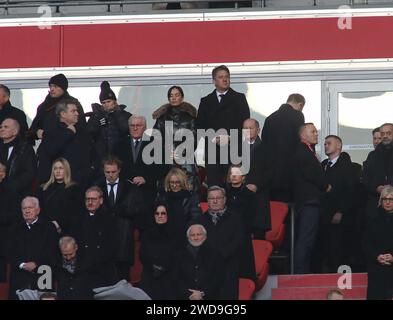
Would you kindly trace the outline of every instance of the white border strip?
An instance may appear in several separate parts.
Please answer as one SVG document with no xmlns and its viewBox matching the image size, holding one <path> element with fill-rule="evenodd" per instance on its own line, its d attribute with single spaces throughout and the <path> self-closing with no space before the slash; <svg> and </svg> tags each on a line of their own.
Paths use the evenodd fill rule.
<svg viewBox="0 0 393 320">
<path fill-rule="evenodd" d="M 286 19 L 348 17 L 374 17 L 393 16 L 393 7 L 383 8 L 360 8 L 352 9 L 347 6 L 343 6 L 337 9 L 309 10 L 261 11 L 242 11 L 220 12 L 201 12 L 174 14 L 163 14 L 159 13 L 155 14 L 116 15 L 102 16 L 55 17 L 19 18 L 4 18 L 0 19 L 0 27 L 36 26 L 47 25 L 79 25 L 102 24 L 117 24 L 140 23 L 155 23 L 178 22 L 224 21 L 243 20 L 263 20 Z"/>
<path fill-rule="evenodd" d="M 364 59 L 342 60 L 321 60 L 299 61 L 254 62 L 236 63 L 223 62 L 212 64 L 178 64 L 156 65 L 120 66 L 75 67 L 59 68 L 26 68 L 0 69 L 0 79 L 5 79 L 9 80 L 18 79 L 46 79 L 55 73 L 64 72 L 70 77 L 77 78 L 112 77 L 173 77 L 180 76 L 184 77 L 191 76 L 210 76 L 212 68 L 220 64 L 226 64 L 231 70 L 232 74 L 240 75 L 274 73 L 318 72 L 351 71 L 393 71 L 393 57 L 382 59 Z"/>
</svg>

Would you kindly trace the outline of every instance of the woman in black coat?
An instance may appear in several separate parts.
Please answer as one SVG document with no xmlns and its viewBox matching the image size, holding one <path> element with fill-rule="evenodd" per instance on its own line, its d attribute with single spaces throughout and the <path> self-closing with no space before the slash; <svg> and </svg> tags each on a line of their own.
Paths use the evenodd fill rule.
<svg viewBox="0 0 393 320">
<path fill-rule="evenodd" d="M 175 299 L 173 271 L 176 256 L 183 246 L 185 237 L 180 231 L 176 230 L 170 222 L 170 217 L 168 217 L 168 211 L 165 204 L 160 203 L 156 207 L 154 215 L 155 223 L 152 228 L 146 231 L 142 234 L 140 255 L 143 268 L 141 283 L 141 287 L 153 300 L 158 299 Z"/>
<path fill-rule="evenodd" d="M 246 176 L 242 172 L 240 166 L 233 165 L 229 168 L 227 180 L 228 183 L 227 188 L 227 207 L 232 211 L 240 215 L 243 221 L 244 229 L 244 241 L 242 246 L 240 262 L 240 275 L 241 277 L 250 279 L 254 281 L 256 280 L 256 273 L 254 255 L 252 243 L 252 234 L 256 212 L 256 198 L 255 193 L 249 190 L 244 184 Z"/>
<path fill-rule="evenodd" d="M 393 286 L 393 186 L 388 185 L 382 190 L 379 202 L 380 209 L 377 216 L 372 220 L 370 222 L 366 230 L 365 239 L 365 248 L 368 270 L 368 286 L 367 299 L 376 300 L 388 299 Z"/>
<path fill-rule="evenodd" d="M 154 111 L 153 118 L 156 122 L 153 128 L 160 131 L 162 137 L 164 142 L 170 135 L 173 142 L 173 144 L 169 150 L 163 150 L 166 152 L 171 152 L 172 155 L 175 150 L 184 141 L 175 141 L 173 138 L 178 131 L 183 130 L 188 130 L 192 132 L 194 137 L 193 146 L 195 151 L 196 143 L 196 133 L 195 122 L 197 114 L 197 109 L 192 105 L 184 101 L 184 93 L 181 87 L 177 86 L 172 86 L 167 93 L 168 102 Z M 181 164 L 176 164 L 176 156 L 174 156 L 174 163 L 170 166 L 168 170 L 173 167 L 177 167 L 182 169 L 186 172 L 189 186 L 191 191 L 198 192 L 200 188 L 199 178 L 197 172 L 197 166 L 195 160 L 189 163 Z M 165 127 L 165 121 L 169 121 L 173 122 L 173 131 Z M 193 154 L 192 159 L 194 160 Z"/>
<path fill-rule="evenodd" d="M 185 233 L 186 229 L 190 222 L 198 218 L 201 214 L 199 207 L 199 199 L 197 195 L 191 192 L 186 173 L 181 168 L 172 168 L 164 179 L 164 186 L 165 192 L 159 195 L 159 201 L 167 202 L 170 219 L 176 229 Z"/>
<path fill-rule="evenodd" d="M 54 224 L 58 232 L 62 234 L 66 234 L 70 232 L 78 221 L 80 212 L 82 211 L 83 203 L 81 191 L 77 184 L 72 181 L 71 170 L 68 161 L 63 158 L 58 158 L 53 162 L 51 175 L 49 180 L 45 184 L 41 185 L 37 192 L 37 196 L 40 202 L 41 212 L 41 216 L 43 216 Z"/>
</svg>

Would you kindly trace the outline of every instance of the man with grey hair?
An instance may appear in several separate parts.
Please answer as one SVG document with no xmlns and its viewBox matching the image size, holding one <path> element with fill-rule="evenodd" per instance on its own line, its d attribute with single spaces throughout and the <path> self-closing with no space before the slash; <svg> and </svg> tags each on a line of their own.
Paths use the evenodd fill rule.
<svg viewBox="0 0 393 320">
<path fill-rule="evenodd" d="M 207 237 L 207 232 L 203 225 L 199 224 L 192 224 L 187 231 L 188 244 L 180 254 L 176 263 L 174 273 L 177 277 L 176 286 L 178 298 L 192 300 L 199 300 L 220 299 L 219 293 L 222 282 L 222 270 L 226 268 L 218 253 L 212 248 L 205 244 Z"/>
<path fill-rule="evenodd" d="M 38 171 L 38 182 L 41 183 L 45 182 L 49 179 L 51 171 L 52 163 L 56 158 L 62 157 L 69 161 L 73 180 L 81 184 L 83 188 L 87 183 L 91 175 L 90 160 L 90 140 L 85 126 L 77 126 L 78 120 L 81 115 L 79 113 L 76 100 L 68 99 L 57 104 L 55 113 L 58 119 L 56 127 L 48 132 L 44 134 L 39 150 L 37 153 L 39 162 Z"/>
<path fill-rule="evenodd" d="M 9 258 L 11 265 L 10 299 L 16 299 L 16 290 L 31 289 L 52 290 L 52 287 L 47 287 L 53 281 L 47 281 L 45 287 L 39 287 L 38 279 L 42 274 L 38 273 L 40 266 L 49 266 L 51 269 L 55 264 L 56 259 L 58 254 L 57 245 L 58 238 L 55 226 L 50 222 L 39 218 L 40 208 L 38 199 L 34 197 L 27 197 L 22 200 L 21 206 L 23 218 L 23 222 L 17 223 L 11 228 L 8 246 Z M 48 273 L 47 277 L 52 277 Z"/>
<path fill-rule="evenodd" d="M 91 280 L 90 271 L 82 252 L 79 248 L 75 238 L 68 236 L 64 236 L 59 241 L 59 246 L 62 257 L 56 268 L 57 292 L 59 299 L 64 300 L 80 300 L 93 299 L 93 293 L 91 285 Z"/>
<path fill-rule="evenodd" d="M 28 128 L 26 117 L 25 113 L 21 110 L 12 106 L 10 100 L 10 89 L 6 86 L 4 84 L 0 84 L 0 124 L 4 119 L 9 118 L 11 118 L 16 120 L 19 124 L 21 128 L 20 130 L 21 136 L 24 136 L 26 131 Z"/>
<path fill-rule="evenodd" d="M 223 271 L 224 282 L 220 294 L 220 299 L 238 299 L 238 284 L 240 261 L 240 252 L 244 239 L 244 229 L 242 217 L 236 212 L 232 211 L 226 207 L 226 196 L 225 189 L 218 186 L 212 186 L 207 190 L 208 212 L 199 218 L 197 222 L 201 224 L 206 228 L 208 236 L 206 241 L 207 245 L 217 251 L 219 255 L 223 260 L 225 267 Z"/>
<path fill-rule="evenodd" d="M 374 150 L 369 153 L 363 172 L 363 181 L 368 193 L 368 199 L 366 213 L 369 218 L 375 216 L 378 202 L 378 198 L 384 186 L 393 184 L 393 123 L 385 123 L 380 127 L 381 141 Z"/>
<path fill-rule="evenodd" d="M 152 223 L 150 216 L 151 212 L 153 212 L 153 205 L 156 193 L 156 182 L 160 177 L 159 169 L 160 165 L 153 163 L 148 165 L 142 156 L 143 152 L 146 147 L 153 139 L 145 134 L 146 128 L 146 118 L 139 115 L 133 115 L 128 119 L 129 129 L 129 135 L 122 139 L 116 152 L 117 157 L 122 161 L 123 165 L 121 173 L 121 177 L 126 179 L 134 185 L 138 187 L 142 194 L 146 205 L 146 213 L 140 216 L 139 221 L 136 221 L 136 227 L 140 229 L 144 229 Z"/>
</svg>

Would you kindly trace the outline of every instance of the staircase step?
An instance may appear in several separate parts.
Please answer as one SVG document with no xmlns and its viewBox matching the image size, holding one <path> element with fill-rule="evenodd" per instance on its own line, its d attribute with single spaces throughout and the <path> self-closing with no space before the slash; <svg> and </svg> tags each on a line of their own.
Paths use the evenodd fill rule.
<svg viewBox="0 0 393 320">
<path fill-rule="evenodd" d="M 329 291 L 336 287 L 314 287 L 316 288 L 308 287 L 293 287 L 291 288 L 276 288 L 272 289 L 272 300 L 326 300 L 326 295 Z M 345 289 L 340 291 L 343 292 L 345 300 L 365 300 L 367 293 L 367 286 L 357 286 L 350 289 Z"/>
<path fill-rule="evenodd" d="M 309 274 L 305 275 L 278 275 L 278 288 L 299 287 L 337 287 L 337 283 L 342 274 Z M 367 286 L 367 273 L 352 273 L 352 286 Z"/>
</svg>

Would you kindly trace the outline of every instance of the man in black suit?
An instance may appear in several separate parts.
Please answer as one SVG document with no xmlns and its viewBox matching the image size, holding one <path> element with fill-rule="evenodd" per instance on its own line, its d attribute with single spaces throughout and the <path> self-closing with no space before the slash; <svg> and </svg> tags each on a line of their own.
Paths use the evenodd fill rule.
<svg viewBox="0 0 393 320">
<path fill-rule="evenodd" d="M 175 266 L 176 283 L 177 295 L 179 299 L 198 300 L 208 300 L 219 299 L 219 292 L 222 285 L 222 270 L 226 267 L 223 263 L 221 258 L 214 249 L 206 245 L 207 232 L 203 225 L 197 224 L 192 224 L 187 231 L 188 244 L 180 253 Z"/>
<path fill-rule="evenodd" d="M 143 116 L 133 115 L 128 120 L 130 135 L 122 139 L 116 152 L 116 154 L 123 164 L 120 176 L 128 181 L 133 185 L 137 187 L 143 196 L 144 202 L 146 206 L 146 212 L 137 223 L 136 227 L 143 230 L 152 225 L 151 215 L 154 209 L 154 200 L 156 196 L 156 185 L 157 181 L 161 176 L 159 171 L 160 165 L 155 163 L 149 164 L 142 157 L 144 150 L 151 140 L 145 133 L 146 127 L 146 120 Z"/>
<path fill-rule="evenodd" d="M 213 69 L 212 74 L 213 82 L 216 88 L 212 93 L 202 98 L 199 107 L 196 122 L 197 129 L 202 129 L 206 130 L 211 129 L 215 131 L 217 136 L 212 140 L 210 136 L 205 142 L 205 161 L 207 173 L 207 182 L 209 186 L 216 185 L 223 186 L 228 169 L 229 159 L 220 159 L 220 149 L 235 146 L 240 147 L 243 122 L 250 117 L 250 110 L 245 95 L 237 92 L 230 88 L 230 74 L 229 70 L 226 66 L 222 65 Z M 238 139 L 230 139 L 230 129 L 238 129 Z M 209 160 L 209 151 L 216 150 L 216 156 Z M 221 129 L 221 132 L 216 132 Z M 228 149 L 228 156 L 230 154 Z"/>
<path fill-rule="evenodd" d="M 319 261 L 325 269 L 319 271 L 337 272 L 337 268 L 342 264 L 349 263 L 347 259 L 351 253 L 349 247 L 354 233 L 354 203 L 355 173 L 349 153 L 342 152 L 342 142 L 341 138 L 335 135 L 330 135 L 325 138 L 325 154 L 329 157 L 322 162 L 322 165 L 328 182 L 332 187 L 331 192 L 325 193 L 321 198 L 321 228 L 319 233 L 320 247 L 316 254 L 319 258 Z"/>
<path fill-rule="evenodd" d="M 244 229 L 242 217 L 240 215 L 226 207 L 226 190 L 218 186 L 213 186 L 209 188 L 207 197 L 208 203 L 208 212 L 201 216 L 197 221 L 206 228 L 208 236 L 206 244 L 218 253 L 223 262 L 224 267 L 223 271 L 223 283 L 220 292 L 220 299 L 238 300 L 238 296 L 240 267 L 240 260 L 241 258 L 240 251 L 244 242 Z"/>
<path fill-rule="evenodd" d="M 10 100 L 10 89 L 6 86 L 0 83 L 0 124 L 4 119 L 9 118 L 15 119 L 19 123 L 21 136 L 24 137 L 28 127 L 25 113 L 21 110 L 12 106 Z"/>
<path fill-rule="evenodd" d="M 129 280 L 129 270 L 134 262 L 134 230 L 135 220 L 139 221 L 140 217 L 144 212 L 144 207 L 142 195 L 138 187 L 132 184 L 127 180 L 120 176 L 121 168 L 122 164 L 120 160 L 112 156 L 108 156 L 103 162 L 104 179 L 100 180 L 97 184 L 103 191 L 104 195 L 104 204 L 110 214 L 115 216 L 117 248 L 115 257 L 115 261 L 118 274 L 121 279 Z"/>
<path fill-rule="evenodd" d="M 322 166 L 315 152 L 315 146 L 318 142 L 318 133 L 316 127 L 311 123 L 307 123 L 300 127 L 299 135 L 301 143 L 299 143 L 294 155 L 294 196 L 298 219 L 297 220 L 297 236 L 295 246 L 294 269 L 297 274 L 309 273 L 310 269 L 311 257 L 318 230 L 320 215 L 320 198 L 323 193 L 331 191 L 331 187 L 327 182 Z"/>
<path fill-rule="evenodd" d="M 14 223 L 19 217 L 20 203 L 23 197 L 31 193 L 32 187 L 36 172 L 37 162 L 36 156 L 32 146 L 24 141 L 20 136 L 20 126 L 16 119 L 7 118 L 3 120 L 0 126 L 0 162 L 7 166 L 6 175 L 3 187 L 9 194 L 9 207 L 15 215 Z"/>
<path fill-rule="evenodd" d="M 364 164 L 363 173 L 363 183 L 367 190 L 368 194 L 366 214 L 368 219 L 371 219 L 376 216 L 378 201 L 381 191 L 387 185 L 393 185 L 393 124 L 389 123 L 385 123 L 380 127 L 381 141 L 374 150 L 370 152 Z"/>
<path fill-rule="evenodd" d="M 81 115 L 79 114 L 76 100 L 65 100 L 58 103 L 56 107 L 56 111 L 57 119 L 56 124 L 53 129 L 44 134 L 38 155 L 39 164 L 38 169 L 38 182 L 42 183 L 49 180 L 53 161 L 57 158 L 62 157 L 66 159 L 70 164 L 73 180 L 77 182 L 81 185 L 82 190 L 85 190 L 91 176 L 90 153 L 90 138 L 85 126 L 78 126 L 78 120 Z"/>
<path fill-rule="evenodd" d="M 57 294 L 60 300 L 86 300 L 93 299 L 92 277 L 90 275 L 93 270 L 89 270 L 92 266 L 88 265 L 82 250 L 80 250 L 74 238 L 69 236 L 63 236 L 59 242 L 59 246 L 62 258 L 60 259 L 56 269 L 57 290 Z"/>
<path fill-rule="evenodd" d="M 293 156 L 299 141 L 298 130 L 304 123 L 304 116 L 302 112 L 305 102 L 305 98 L 299 94 L 291 94 L 288 98 L 286 103 L 281 105 L 279 109 L 266 118 L 261 135 L 262 141 L 266 146 L 267 152 L 272 159 L 273 164 L 272 171 L 272 177 L 271 200 L 275 200 L 287 202 L 292 201 L 292 186 L 293 182 L 291 178 L 293 173 Z"/>
<path fill-rule="evenodd" d="M 117 248 L 116 237 L 116 229 L 114 217 L 107 211 L 103 205 L 103 192 L 99 187 L 94 186 L 87 189 L 85 193 L 85 210 L 81 214 L 81 221 L 74 232 L 75 238 L 83 252 L 88 265 L 91 266 L 92 286 L 94 288 L 113 285 L 118 281 L 118 278 L 114 262 Z"/>
<path fill-rule="evenodd" d="M 57 242 L 58 238 L 55 226 L 50 222 L 43 219 L 39 218 L 40 209 L 38 199 L 34 197 L 27 197 L 23 199 L 21 206 L 24 221 L 16 224 L 11 228 L 8 245 L 9 258 L 11 265 L 10 299 L 16 299 L 16 290 L 31 289 L 54 289 L 52 288 L 38 288 L 38 280 L 41 274 L 37 273 L 40 266 L 45 265 L 53 268 L 58 256 Z"/>
<path fill-rule="evenodd" d="M 257 205 L 257 210 L 254 223 L 253 233 L 255 239 L 265 239 L 265 233 L 271 229 L 271 221 L 269 195 L 269 191 L 271 180 L 271 170 L 268 168 L 271 167 L 269 155 L 266 151 L 266 149 L 259 136 L 260 131 L 261 131 L 259 122 L 255 119 L 250 118 L 244 121 L 243 128 L 245 131 L 245 143 L 249 144 L 250 148 L 250 170 L 246 177 L 246 184 L 247 188 L 256 193 Z"/>
</svg>

